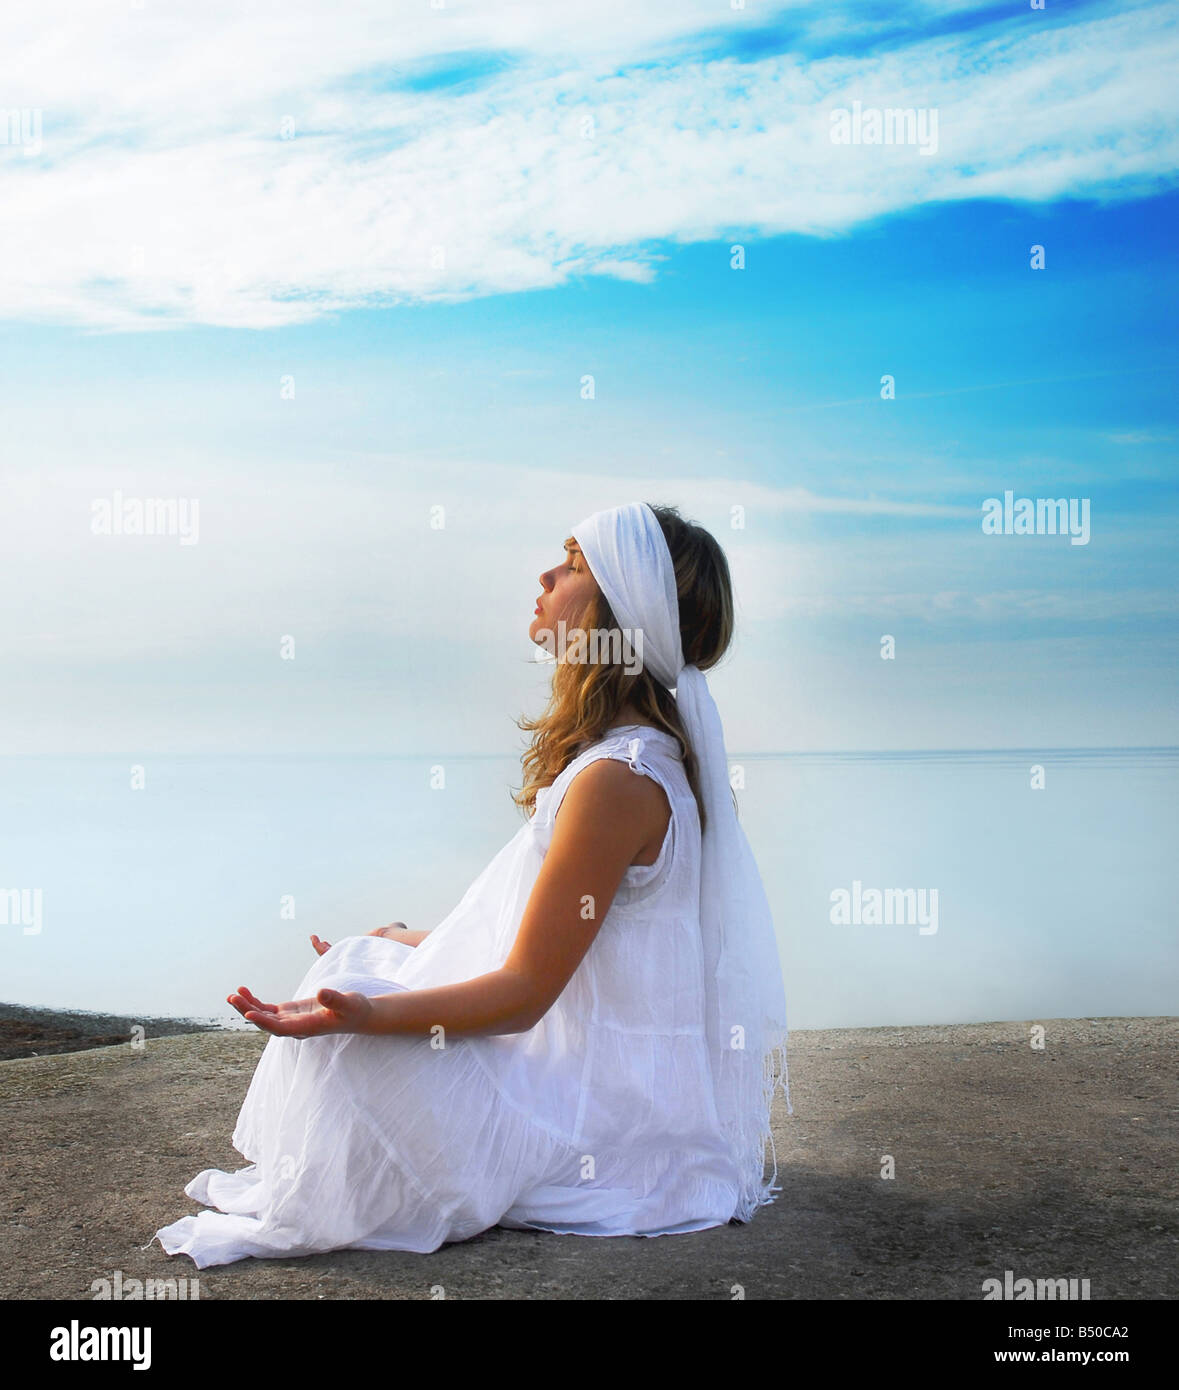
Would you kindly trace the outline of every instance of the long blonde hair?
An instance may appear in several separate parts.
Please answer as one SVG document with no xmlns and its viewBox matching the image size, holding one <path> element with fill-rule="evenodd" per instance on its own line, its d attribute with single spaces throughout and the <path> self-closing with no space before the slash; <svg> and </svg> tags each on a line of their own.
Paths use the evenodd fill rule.
<svg viewBox="0 0 1179 1390">
<path fill-rule="evenodd" d="M 551 785 L 584 746 L 600 739 L 615 721 L 625 703 L 634 707 L 645 722 L 675 737 L 680 744 L 687 778 L 697 802 L 703 830 L 704 814 L 695 759 L 678 714 L 674 697 L 645 668 L 629 675 L 623 664 L 607 660 L 586 662 L 557 661 L 548 705 L 536 719 L 523 716 L 515 722 L 522 731 L 534 734 L 530 746 L 523 756 L 524 785 L 512 798 L 528 814 L 534 810 L 537 792 Z M 721 659 L 732 640 L 734 608 L 728 561 L 716 539 L 702 527 L 683 518 L 675 507 L 650 504 L 663 532 L 674 566 L 684 661 L 707 671 Z M 597 588 L 571 626 L 613 633 L 621 628 L 604 594 Z M 622 650 L 611 641 L 608 650 Z"/>
</svg>

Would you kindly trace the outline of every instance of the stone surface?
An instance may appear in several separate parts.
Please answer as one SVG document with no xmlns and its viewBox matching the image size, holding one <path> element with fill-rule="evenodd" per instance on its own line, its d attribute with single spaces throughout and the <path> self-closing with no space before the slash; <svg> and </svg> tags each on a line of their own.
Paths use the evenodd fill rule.
<svg viewBox="0 0 1179 1390">
<path fill-rule="evenodd" d="M 185 1256 L 167 1257 L 153 1238 L 155 1229 L 199 1208 L 182 1191 L 200 1168 L 244 1166 L 228 1138 L 266 1036 L 250 1031 L 204 1032 L 0 1063 L 0 1297 L 89 1299 L 96 1278 L 199 1278 L 200 1299 L 425 1299 L 440 1284 L 448 1298 L 732 1299 L 739 1285 L 747 1298 L 979 1299 L 987 1277 L 1089 1278 L 1092 1299 L 1174 1298 L 1176 1290 L 1175 1164 L 1177 1019 L 1128 1018 L 798 1032 L 790 1036 L 791 1116 L 782 1104 L 773 1121 L 782 1193 L 749 1224 L 656 1238 L 590 1238 L 498 1229 L 427 1255 L 349 1251 L 197 1269 Z M 1028 1045 L 1034 1023 L 1045 1028 L 1043 1051 Z M 895 1160 L 895 1178 L 881 1178 L 885 1154 Z"/>
</svg>

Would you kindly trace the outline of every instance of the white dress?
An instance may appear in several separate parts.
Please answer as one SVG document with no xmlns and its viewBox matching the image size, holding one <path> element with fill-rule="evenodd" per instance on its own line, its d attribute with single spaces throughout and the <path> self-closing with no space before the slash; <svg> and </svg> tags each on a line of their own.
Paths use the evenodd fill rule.
<svg viewBox="0 0 1179 1390">
<path fill-rule="evenodd" d="M 521 1034 L 445 1038 L 335 1034 L 311 1038 L 271 1037 L 259 1061 L 231 1139 L 249 1165 L 233 1174 L 206 1168 L 184 1188 L 188 1196 L 214 1209 L 182 1218 L 156 1232 L 166 1252 L 188 1254 L 199 1268 L 249 1257 L 281 1257 L 344 1248 L 428 1252 L 496 1226 L 591 1235 L 658 1235 L 707 1229 L 734 1218 L 740 1178 L 717 1120 L 706 1048 L 698 900 L 700 865 L 700 819 L 674 738 L 649 726 L 627 725 L 585 748 L 538 798 L 533 816 L 480 874 L 453 912 L 416 948 L 378 936 L 345 937 L 316 959 L 292 997 L 310 997 L 323 986 L 374 994 L 460 982 L 496 969 L 506 961 L 551 835 L 557 809 L 572 779 L 596 758 L 618 758 L 664 787 L 673 815 L 657 862 L 629 868 L 591 946 L 556 1003 L 535 1027 Z"/>
</svg>

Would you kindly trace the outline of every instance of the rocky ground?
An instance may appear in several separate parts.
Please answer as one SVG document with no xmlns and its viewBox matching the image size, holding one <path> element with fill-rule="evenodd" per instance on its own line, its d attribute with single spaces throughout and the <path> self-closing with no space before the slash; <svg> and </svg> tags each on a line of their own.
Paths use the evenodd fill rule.
<svg viewBox="0 0 1179 1390">
<path fill-rule="evenodd" d="M 779 1107 L 774 1126 L 782 1193 L 750 1223 L 655 1239 L 563 1236 L 499 1229 L 426 1255 L 345 1251 L 294 1259 L 250 1261 L 198 1271 L 185 1256 L 167 1257 L 153 1237 L 155 1229 L 197 1208 L 182 1192 L 201 1168 L 243 1166 L 228 1138 L 266 1036 L 252 1031 L 199 1031 L 0 1062 L 0 1297 L 89 1299 L 96 1278 L 198 1277 L 200 1299 L 425 1299 L 440 1284 L 448 1297 L 532 1299 L 731 1299 L 738 1285 L 749 1299 L 980 1299 L 988 1277 L 1088 1278 L 1093 1299 L 1170 1299 L 1176 1296 L 1176 1048 L 1179 1020 L 1164 1018 L 1038 1020 L 1045 1030 L 1043 1051 L 1029 1046 L 1030 1023 L 794 1032 L 789 1059 L 794 1115 Z M 89 1023 L 80 1030 L 93 1040 L 105 1033 Z M 896 1177 L 881 1177 L 888 1154 Z"/>
<path fill-rule="evenodd" d="M 44 1056 L 127 1043 L 135 1036 L 131 1030 L 142 1027 L 144 1037 L 157 1037 L 197 1031 L 209 1031 L 219 1027 L 217 1023 L 190 1019 L 157 1018 L 141 1019 L 90 1012 L 55 1010 L 0 1003 L 0 1062 L 22 1057 Z"/>
</svg>

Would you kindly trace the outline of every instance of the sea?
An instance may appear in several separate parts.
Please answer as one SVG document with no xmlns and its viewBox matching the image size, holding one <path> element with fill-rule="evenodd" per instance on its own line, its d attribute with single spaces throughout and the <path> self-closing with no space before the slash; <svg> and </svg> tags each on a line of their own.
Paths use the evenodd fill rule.
<svg viewBox="0 0 1179 1390">
<path fill-rule="evenodd" d="M 774 912 L 790 1028 L 809 1029 L 1174 1014 L 1179 993 L 1179 916 L 1171 881 L 1179 838 L 1179 748 L 1054 749 L 729 754 L 738 806 Z M 514 757 L 431 756 L 136 756 L 0 758 L 0 1001 L 29 1006 L 216 1020 L 248 1028 L 225 999 L 242 984 L 272 1003 L 291 997 L 312 959 L 311 933 L 332 942 L 397 920 L 427 930 L 447 915 L 482 868 L 524 823 L 509 796 L 522 774 Z"/>
</svg>

